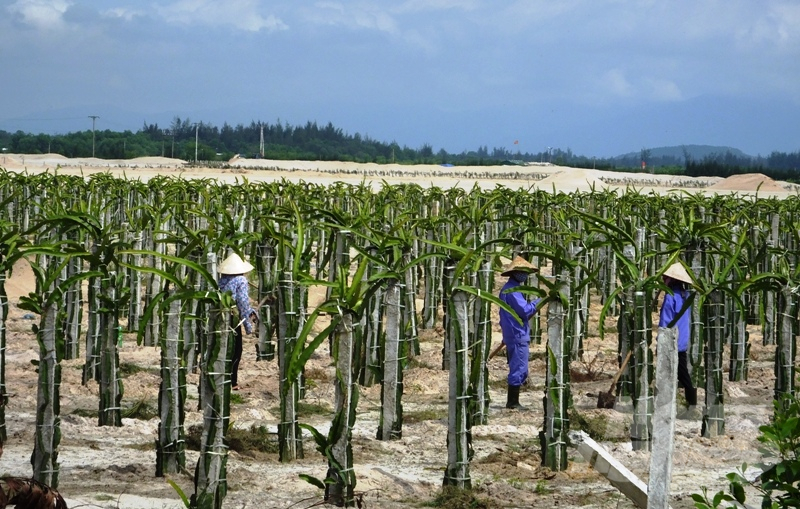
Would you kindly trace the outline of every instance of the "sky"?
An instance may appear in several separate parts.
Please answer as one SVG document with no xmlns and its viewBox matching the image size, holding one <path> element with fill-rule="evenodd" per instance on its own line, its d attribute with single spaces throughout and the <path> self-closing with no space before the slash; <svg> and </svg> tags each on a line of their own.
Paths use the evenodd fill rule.
<svg viewBox="0 0 800 509">
<path fill-rule="evenodd" d="M 588 156 L 607 157 L 648 148 L 694 144 L 733 147 L 752 155 L 800 151 L 800 0 L 439 0 L 317 1 L 291 0 L 0 0 L 0 130 L 54 134 L 90 130 L 94 119 L 96 130 L 137 131 L 147 122 L 166 129 L 176 117 L 219 126 L 263 122 L 295 125 L 331 123 L 349 133 L 419 149 L 424 143 L 454 154 L 485 147 L 537 153 L 552 147 Z"/>
</svg>

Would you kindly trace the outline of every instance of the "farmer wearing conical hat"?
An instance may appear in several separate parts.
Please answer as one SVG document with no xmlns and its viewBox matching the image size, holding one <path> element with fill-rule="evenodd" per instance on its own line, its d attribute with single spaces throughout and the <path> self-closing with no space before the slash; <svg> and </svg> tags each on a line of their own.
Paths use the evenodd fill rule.
<svg viewBox="0 0 800 509">
<path fill-rule="evenodd" d="M 691 305 L 685 304 L 689 296 L 688 286 L 694 281 L 680 262 L 675 262 L 663 274 L 663 281 L 669 290 L 664 297 L 660 312 L 659 327 L 676 327 L 678 334 L 677 338 L 678 354 L 678 368 L 677 373 L 679 387 L 684 388 L 686 400 L 689 406 L 689 411 L 695 411 L 697 403 L 697 390 L 693 385 L 688 368 L 687 352 L 689 347 L 690 333 Z"/>
<path fill-rule="evenodd" d="M 248 335 L 254 331 L 251 320 L 258 321 L 257 313 L 250 305 L 248 290 L 249 284 L 245 274 L 253 270 L 253 266 L 234 252 L 218 265 L 217 269 L 220 275 L 218 282 L 220 291 L 230 291 L 236 303 L 239 316 L 238 323 L 235 328 L 235 339 L 231 370 L 231 390 L 239 390 L 238 379 L 238 369 L 243 349 L 242 323 Z"/>
<path fill-rule="evenodd" d="M 536 312 L 541 299 L 529 302 L 517 288 L 525 284 L 530 273 L 537 272 L 536 268 L 522 257 L 517 256 L 504 269 L 501 275 L 508 277 L 507 281 L 500 292 L 499 298 L 513 309 L 521 320 L 522 324 L 509 312 L 501 308 L 499 314 L 499 321 L 502 331 L 502 342 L 506 346 L 509 371 L 507 380 L 508 384 L 508 390 L 506 408 L 524 410 L 519 401 L 520 386 L 527 380 L 530 336 L 530 329 L 529 320 Z"/>
</svg>

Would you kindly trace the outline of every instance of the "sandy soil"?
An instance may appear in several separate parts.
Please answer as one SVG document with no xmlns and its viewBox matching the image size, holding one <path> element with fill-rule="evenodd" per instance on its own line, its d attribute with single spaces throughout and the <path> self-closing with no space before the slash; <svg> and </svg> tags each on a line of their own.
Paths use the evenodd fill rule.
<svg viewBox="0 0 800 509">
<path fill-rule="evenodd" d="M 542 468 L 537 435 L 542 426 L 543 345 L 533 345 L 530 364 L 531 378 L 520 399 L 529 409 L 523 412 L 504 410 L 506 365 L 501 355 L 491 361 L 492 398 L 490 424 L 473 428 L 474 457 L 470 471 L 477 496 L 493 501 L 499 507 L 634 507 L 572 449 L 568 470 L 554 473 Z M 440 327 L 422 332 L 421 357 L 405 374 L 404 410 L 406 415 L 402 440 L 384 442 L 376 440 L 380 396 L 378 386 L 362 389 L 353 441 L 358 488 L 368 508 L 418 507 L 438 494 L 446 464 L 447 373 L 440 370 L 443 333 Z M 97 384 L 80 385 L 82 360 L 63 361 L 61 401 L 60 489 L 71 507 L 146 508 L 182 508 L 180 498 L 164 478 L 155 478 L 155 451 L 158 421 L 125 419 L 121 428 L 97 427 L 95 418 L 80 416 L 98 410 Z M 693 507 L 689 496 L 707 485 L 712 492 L 727 486 L 723 476 L 745 461 L 752 465 L 761 459 L 756 438 L 759 426 L 768 422 L 771 412 L 774 348 L 760 346 L 760 331 L 753 328 L 749 382 L 726 382 L 726 435 L 711 439 L 701 438 L 699 420 L 678 420 L 671 489 L 673 508 Z M 37 345 L 30 326 L 38 320 L 18 308 L 19 297 L 35 289 L 29 265 L 20 261 L 6 285 L 10 304 L 6 380 L 11 397 L 6 412 L 9 440 L 0 459 L 0 473 L 29 477 L 35 420 L 36 374 L 31 361 L 38 358 Z M 303 461 L 279 464 L 277 454 L 232 452 L 228 462 L 229 491 L 224 507 L 305 508 L 321 502 L 321 492 L 297 477 L 302 473 L 324 478 L 326 463 L 308 440 Z M 588 420 L 607 419 L 602 442 L 620 462 L 646 481 L 650 453 L 632 450 L 626 438 L 631 419 L 629 408 L 596 409 L 598 392 L 607 390 L 616 367 L 614 359 L 616 336 L 608 333 L 603 340 L 597 336 L 598 304 L 594 302 L 584 359 L 572 362 L 574 407 Z M 124 162 L 125 167 L 104 161 L 64 161 L 33 166 L 34 157 L 27 156 L 23 168 L 8 163 L 13 156 L 0 156 L 0 167 L 38 172 L 61 164 L 58 172 L 112 171 L 144 178 L 161 173 L 255 180 L 259 178 L 339 179 L 333 170 L 310 162 L 302 171 L 242 169 L 195 169 L 161 158 Z M 240 371 L 241 401 L 231 406 L 232 425 L 245 430 L 255 424 L 276 431 L 278 406 L 277 363 L 254 361 L 254 337 L 245 337 L 245 354 Z M 143 370 L 124 379 L 124 408 L 142 400 L 157 406 L 159 353 L 153 348 L 138 347 L 130 334 L 120 352 L 121 363 L 139 366 Z M 333 369 L 326 347 L 313 356 L 307 368 L 311 382 L 305 402 L 333 409 Z M 531 169 L 549 176 L 537 181 L 551 188 L 582 188 L 586 179 L 604 177 L 602 172 L 544 166 Z M 471 188 L 475 180 L 494 188 L 497 180 L 460 178 L 456 175 L 432 175 L 431 181 L 444 188 L 451 180 Z M 325 432 L 331 417 L 330 412 L 300 417 Z M 186 427 L 200 423 L 203 416 L 189 405 L 186 416 Z M 172 478 L 188 494 L 194 490 L 189 474 Z M 187 454 L 187 467 L 192 472 L 198 455 L 194 450 Z M 189 375 L 189 395 L 196 394 L 197 375 Z M 733 192 L 753 192 L 765 178 Z M 654 188 L 668 190 L 672 184 L 664 176 Z M 416 171 L 449 171 L 454 169 L 434 167 Z M 528 187 L 518 177 L 507 180 Z M 499 328 L 495 325 L 495 344 L 499 343 Z M 649 182 L 656 176 L 642 175 L 641 180 Z M 320 299 L 320 291 L 313 292 L 312 301 Z M 333 162 L 331 167 L 354 168 Z"/>
<path fill-rule="evenodd" d="M 763 197 L 772 196 L 780 198 L 799 193 L 800 187 L 786 182 L 777 182 L 762 174 L 739 175 L 723 179 L 716 177 L 699 178 L 641 173 L 624 173 L 556 166 L 548 163 L 532 163 L 526 166 L 482 167 L 445 167 L 438 165 L 419 165 L 409 166 L 394 164 L 383 165 L 324 161 L 287 161 L 235 158 L 228 162 L 211 168 L 193 165 L 181 160 L 161 157 L 145 157 L 128 160 L 104 160 L 93 158 L 68 159 L 57 154 L 27 155 L 5 154 L 0 156 L 0 167 L 12 171 L 31 172 L 54 171 L 62 174 L 81 175 L 104 172 L 123 177 L 146 180 L 158 175 L 192 178 L 212 178 L 225 182 L 288 180 L 321 183 L 336 181 L 357 184 L 366 182 L 375 187 L 380 187 L 384 181 L 391 183 L 404 182 L 443 188 L 461 187 L 469 190 L 476 185 L 485 189 L 492 189 L 499 185 L 510 188 L 532 188 L 567 192 L 630 188 L 642 193 L 664 193 L 681 189 L 706 194 L 757 194 Z"/>
</svg>

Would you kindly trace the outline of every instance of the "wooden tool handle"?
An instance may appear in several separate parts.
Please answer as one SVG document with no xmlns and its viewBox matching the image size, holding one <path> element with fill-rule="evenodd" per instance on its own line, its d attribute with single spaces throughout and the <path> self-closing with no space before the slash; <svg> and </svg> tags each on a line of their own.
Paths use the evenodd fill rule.
<svg viewBox="0 0 800 509">
<path fill-rule="evenodd" d="M 502 349 L 505 345 L 501 342 L 490 354 L 488 358 L 488 360 L 490 360 L 494 358 Z"/>
<path fill-rule="evenodd" d="M 620 367 L 616 374 L 614 376 L 612 380 L 609 392 L 613 391 L 614 387 L 626 366 L 632 354 L 632 350 L 629 350 Z"/>
</svg>

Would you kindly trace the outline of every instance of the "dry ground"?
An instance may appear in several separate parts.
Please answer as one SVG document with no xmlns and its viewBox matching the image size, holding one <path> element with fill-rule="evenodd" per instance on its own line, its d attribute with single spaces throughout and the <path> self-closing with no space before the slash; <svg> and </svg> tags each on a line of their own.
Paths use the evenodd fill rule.
<svg viewBox="0 0 800 509">
<path fill-rule="evenodd" d="M 531 356 L 531 378 L 520 399 L 529 411 L 519 412 L 504 409 L 506 365 L 501 355 L 491 361 L 491 423 L 473 428 L 474 458 L 470 467 L 476 496 L 501 507 L 634 507 L 572 449 L 568 471 L 552 472 L 542 468 L 538 438 L 543 418 L 544 345 L 533 345 Z M 420 507 L 432 501 L 440 490 L 446 458 L 447 373 L 440 369 L 443 332 L 440 328 L 422 331 L 421 354 L 405 374 L 403 439 L 384 443 L 375 439 L 381 398 L 378 386 L 362 389 L 353 441 L 358 488 L 368 508 Z M 179 496 L 165 479 L 154 477 L 158 419 L 124 419 L 122 428 L 96 427 L 97 384 L 80 385 L 82 360 L 63 362 L 61 397 L 60 489 L 72 507 L 137 508 L 181 508 Z M 769 421 L 772 390 L 772 348 L 762 347 L 754 330 L 749 381 L 726 384 L 726 435 L 711 439 L 700 437 L 700 421 L 677 421 L 672 487 L 672 507 L 692 507 L 689 495 L 706 486 L 715 491 L 725 487 L 724 475 L 745 461 L 751 464 L 758 461 L 757 427 Z M 6 410 L 9 439 L 0 462 L 0 474 L 30 475 L 30 456 L 33 446 L 37 377 L 31 361 L 38 358 L 36 342 L 29 328 L 34 322 L 15 306 L 22 291 L 31 289 L 27 264 L 19 264 L 8 283 L 10 304 L 7 358 L 7 385 L 12 397 Z M 229 491 L 224 507 L 309 507 L 321 501 L 321 492 L 297 477 L 301 472 L 323 478 L 327 466 L 309 438 L 303 460 L 281 465 L 275 453 L 232 452 L 228 464 Z M 600 441 L 628 468 L 646 481 L 650 453 L 631 450 L 626 434 L 632 417 L 623 409 L 596 409 L 598 392 L 609 390 L 611 378 L 616 369 L 613 324 L 609 322 L 610 333 L 602 340 L 596 335 L 599 305 L 595 303 L 584 359 L 572 362 L 574 408 L 603 437 Z M 253 337 L 246 337 L 240 376 L 243 387 L 231 409 L 231 421 L 238 430 L 262 425 L 274 434 L 278 420 L 278 380 L 276 362 L 255 362 Z M 159 354 L 156 349 L 136 346 L 135 338 L 129 334 L 119 356 L 125 368 L 123 408 L 142 402 L 157 407 Z M 326 432 L 332 415 L 334 370 L 326 347 L 308 363 L 308 409 L 300 419 Z M 186 425 L 200 424 L 202 417 L 193 404 L 196 400 L 197 375 L 190 375 Z M 172 477 L 187 494 L 194 490 L 189 474 Z M 198 455 L 192 450 L 187 456 L 187 467 L 192 472 Z M 499 340 L 499 328 L 495 326 L 495 345 Z"/>
<path fill-rule="evenodd" d="M 528 412 L 504 410 L 506 364 L 500 356 L 491 361 L 491 424 L 472 428 L 475 455 L 470 467 L 475 494 L 493 507 L 633 507 L 573 450 L 566 472 L 550 472 L 540 466 L 538 435 L 543 419 L 544 345 L 533 345 L 530 364 L 531 378 L 520 397 Z M 375 439 L 380 403 L 379 387 L 363 388 L 353 437 L 356 477 L 367 508 L 422 507 L 439 493 L 446 461 L 447 373 L 441 370 L 442 329 L 423 330 L 420 355 L 405 374 L 403 439 L 384 443 Z M 97 385 L 80 385 L 82 360 L 63 362 L 61 397 L 60 489 L 72 507 L 135 508 L 180 508 L 181 500 L 165 479 L 154 477 L 158 419 L 124 419 L 122 428 L 96 427 Z M 726 435 L 711 439 L 700 438 L 700 422 L 681 420 L 677 423 L 672 484 L 672 508 L 692 507 L 689 496 L 707 485 L 713 492 L 726 486 L 724 475 L 745 461 L 751 464 L 761 459 L 756 438 L 759 426 L 768 422 L 771 414 L 774 348 L 761 346 L 759 330 L 752 329 L 750 381 L 726 384 Z M 133 161 L 69 160 L 56 155 L 23 156 L 3 155 L 0 166 L 13 171 L 54 171 L 85 175 L 99 171 L 145 179 L 157 175 L 210 178 L 233 182 L 245 176 L 249 181 L 283 179 L 325 183 L 337 180 L 359 183 L 372 166 L 346 163 L 240 161 L 239 168 L 220 170 L 187 167 L 183 161 L 148 158 Z M 0 474 L 30 476 L 37 379 L 32 361 L 39 357 L 31 326 L 39 318 L 30 319 L 17 307 L 19 296 L 34 290 L 29 267 L 20 263 L 7 283 L 10 304 L 6 380 L 11 397 L 6 412 L 9 440 L 0 459 Z M 305 459 L 293 463 L 279 464 L 276 453 L 231 452 L 228 464 L 229 492 L 224 505 L 229 508 L 305 508 L 321 502 L 321 492 L 297 477 L 303 473 L 323 478 L 327 465 L 309 439 L 305 448 Z M 650 453 L 631 450 L 627 435 L 631 417 L 625 408 L 596 410 L 598 392 L 607 391 L 616 368 L 613 323 L 604 339 L 597 336 L 598 305 L 594 303 L 583 361 L 573 361 L 573 396 L 576 413 L 601 436 L 600 442 L 634 473 L 646 480 Z M 244 387 L 231 407 L 231 421 L 238 430 L 262 425 L 274 433 L 278 420 L 278 383 L 276 362 L 255 362 L 253 337 L 246 337 L 240 379 Z M 489 178 L 473 179 L 435 167 L 421 169 L 420 178 L 375 176 L 371 183 L 406 181 L 438 186 L 529 187 L 535 183 L 543 189 L 570 191 L 605 187 L 601 178 L 617 179 L 620 174 L 547 166 L 521 170 L 548 174 L 544 180 Z M 119 356 L 125 368 L 123 406 L 157 405 L 159 355 L 156 349 L 136 346 L 135 338 L 127 335 Z M 325 432 L 331 420 L 333 367 L 325 347 L 308 362 L 309 387 L 301 419 Z M 761 176 L 711 180 L 702 192 L 755 194 L 782 197 L 798 192 L 792 187 Z M 634 187 L 642 192 L 668 192 L 678 184 L 667 176 L 626 174 L 617 185 Z M 186 427 L 202 422 L 196 407 L 197 374 L 190 375 Z M 172 478 L 186 493 L 194 491 L 189 474 Z M 187 453 L 187 467 L 193 472 L 198 453 Z M 495 344 L 499 343 L 499 329 L 495 326 Z M 273 164 L 268 172 L 257 165 Z M 336 174 L 339 168 L 346 168 L 346 175 Z"/>
</svg>

